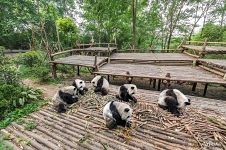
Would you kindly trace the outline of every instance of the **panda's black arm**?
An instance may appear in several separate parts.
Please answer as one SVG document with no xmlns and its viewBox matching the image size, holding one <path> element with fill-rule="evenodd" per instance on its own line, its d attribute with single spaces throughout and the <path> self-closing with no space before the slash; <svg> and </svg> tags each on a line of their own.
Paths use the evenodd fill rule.
<svg viewBox="0 0 226 150">
<path fill-rule="evenodd" d="M 133 95 L 131 95 L 127 94 L 128 98 L 129 99 L 135 102 L 136 104 L 137 100 Z"/>
<path fill-rule="evenodd" d="M 85 91 L 84 93 L 84 90 L 79 90 L 79 94 L 84 95 Z"/>
<path fill-rule="evenodd" d="M 101 91 L 101 87 L 99 87 L 97 86 L 94 90 L 94 92 L 100 92 Z"/>
</svg>

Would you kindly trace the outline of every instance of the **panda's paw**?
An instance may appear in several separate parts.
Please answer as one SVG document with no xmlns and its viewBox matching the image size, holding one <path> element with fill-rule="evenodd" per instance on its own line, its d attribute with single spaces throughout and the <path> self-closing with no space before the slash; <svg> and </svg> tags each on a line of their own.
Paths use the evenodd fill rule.
<svg viewBox="0 0 226 150">
<path fill-rule="evenodd" d="M 133 122 L 129 121 L 127 122 L 126 123 L 126 127 L 131 128 L 132 124 L 132 123 Z"/>
<path fill-rule="evenodd" d="M 115 120 L 113 119 L 108 119 L 110 120 L 106 120 L 106 127 L 109 129 L 113 129 L 117 128 L 117 124 Z"/>
<path fill-rule="evenodd" d="M 86 87 L 83 88 L 84 91 L 88 91 L 88 88 Z"/>
<path fill-rule="evenodd" d="M 102 96 L 104 96 L 108 94 L 108 91 L 107 90 L 102 88 L 101 91 Z"/>
<path fill-rule="evenodd" d="M 134 96 L 133 99 L 134 103 L 137 103 L 137 100 Z"/>
</svg>

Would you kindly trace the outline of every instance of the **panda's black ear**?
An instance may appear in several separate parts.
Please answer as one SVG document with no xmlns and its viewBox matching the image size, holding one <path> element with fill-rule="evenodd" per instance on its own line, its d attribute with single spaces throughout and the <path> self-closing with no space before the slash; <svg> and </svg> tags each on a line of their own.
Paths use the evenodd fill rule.
<svg viewBox="0 0 226 150">
<path fill-rule="evenodd" d="M 130 109 L 129 108 L 125 108 L 124 110 L 125 112 L 129 112 Z"/>
<path fill-rule="evenodd" d="M 75 81 L 72 83 L 72 86 L 77 87 Z"/>
</svg>

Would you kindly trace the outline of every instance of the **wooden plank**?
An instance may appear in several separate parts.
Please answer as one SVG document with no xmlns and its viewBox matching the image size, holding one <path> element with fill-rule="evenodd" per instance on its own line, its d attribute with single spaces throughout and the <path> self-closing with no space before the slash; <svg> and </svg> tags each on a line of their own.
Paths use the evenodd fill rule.
<svg viewBox="0 0 226 150">
<path fill-rule="evenodd" d="M 110 59 L 113 60 L 126 60 L 143 61 L 178 61 L 190 61 L 190 62 L 194 60 L 194 58 L 182 53 L 115 53 L 111 55 Z"/>
<path fill-rule="evenodd" d="M 95 56 L 88 56 L 76 55 L 72 55 L 74 56 L 69 56 L 64 58 L 60 58 L 53 61 L 50 61 L 50 63 L 59 64 L 76 65 L 88 67 L 90 67 L 94 68 Z M 98 65 L 102 63 L 107 60 L 107 57 L 97 57 L 97 63 Z"/>
<path fill-rule="evenodd" d="M 205 53 L 214 53 L 219 54 L 217 53 L 222 54 L 226 54 L 226 47 L 218 46 L 206 46 L 205 49 Z M 190 49 L 202 52 L 203 50 L 203 46 L 188 45 L 182 45 L 181 47 L 186 49 Z"/>
<path fill-rule="evenodd" d="M 118 76 L 130 77 L 134 77 L 158 79 L 164 79 L 170 81 L 185 81 L 190 82 L 207 83 L 226 84 L 226 81 L 220 76 L 213 73 L 207 71 L 199 67 L 195 66 L 196 67 L 188 66 L 164 66 L 148 65 L 122 64 L 106 64 L 100 68 L 98 72 L 94 72 L 97 74 L 113 75 Z M 169 78 L 165 77 L 166 73 L 170 73 L 171 77 Z M 130 72 L 129 76 L 125 73 L 129 71 Z"/>
<path fill-rule="evenodd" d="M 225 59 L 219 60 L 221 59 L 198 59 L 199 60 L 197 60 L 199 64 L 200 62 L 200 64 L 209 66 L 214 67 L 221 69 L 224 69 L 222 70 L 223 72 L 226 71 L 226 60 Z"/>
</svg>

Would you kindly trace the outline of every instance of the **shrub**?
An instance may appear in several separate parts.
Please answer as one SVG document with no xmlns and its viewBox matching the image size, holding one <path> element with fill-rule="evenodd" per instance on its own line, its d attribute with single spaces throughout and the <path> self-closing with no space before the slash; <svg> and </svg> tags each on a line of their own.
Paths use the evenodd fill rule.
<svg viewBox="0 0 226 150">
<path fill-rule="evenodd" d="M 50 78 L 50 74 L 49 76 L 50 69 L 48 65 L 47 64 L 43 64 L 39 66 L 36 66 L 32 69 L 34 74 L 34 77 L 38 78 L 41 82 L 45 82 L 49 80 Z"/>
<path fill-rule="evenodd" d="M 43 99 L 42 96 L 42 95 L 40 90 L 32 89 L 32 88 L 21 85 L 16 85 L 4 84 L 0 86 L 0 114 L 2 115 L 1 118 L 4 118 L 6 114 L 12 111 L 16 108 L 19 108 L 33 101 L 35 101 Z"/>
<path fill-rule="evenodd" d="M 40 64 L 44 61 L 44 57 L 41 51 L 36 51 L 32 50 L 34 51 L 30 51 L 20 55 L 18 58 L 17 63 L 20 64 L 24 65 L 28 67 L 32 67 L 38 64 Z"/>
<path fill-rule="evenodd" d="M 1 56 L 0 61 L 0 83 L 3 84 L 15 84 L 19 83 L 19 73 L 18 69 L 14 63 L 13 63 L 12 59 L 7 57 Z"/>
</svg>

